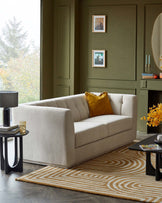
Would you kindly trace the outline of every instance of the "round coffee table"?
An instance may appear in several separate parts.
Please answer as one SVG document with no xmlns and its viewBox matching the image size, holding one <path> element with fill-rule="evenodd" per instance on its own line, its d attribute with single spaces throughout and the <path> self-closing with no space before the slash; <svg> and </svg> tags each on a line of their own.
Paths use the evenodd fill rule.
<svg viewBox="0 0 162 203">
<path fill-rule="evenodd" d="M 19 132 L 15 134 L 6 134 L 0 133 L 0 148 L 1 166 L 1 170 L 5 170 L 6 175 L 7 174 L 12 171 L 18 172 L 22 172 L 23 170 L 23 136 L 27 135 L 29 132 L 27 129 L 25 134 L 20 134 L 20 132 Z M 14 162 L 12 166 L 9 165 L 8 160 L 8 138 L 14 138 L 15 151 Z M 19 141 L 19 160 L 18 157 L 18 139 Z M 3 141 L 4 143 L 4 152 L 3 149 Z"/>
</svg>

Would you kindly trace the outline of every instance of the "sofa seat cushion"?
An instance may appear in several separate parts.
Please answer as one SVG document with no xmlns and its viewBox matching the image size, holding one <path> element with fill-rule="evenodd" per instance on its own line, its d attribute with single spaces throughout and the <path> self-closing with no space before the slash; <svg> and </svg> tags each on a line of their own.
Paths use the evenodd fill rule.
<svg viewBox="0 0 162 203">
<path fill-rule="evenodd" d="M 89 123 L 104 124 L 106 127 L 108 133 L 107 136 L 110 136 L 127 130 L 131 129 L 133 124 L 132 122 L 133 122 L 131 117 L 127 116 L 119 115 L 101 115 L 103 116 L 98 116 L 86 119 L 81 121 L 81 122 L 85 123 Z"/>
<path fill-rule="evenodd" d="M 82 146 L 96 141 L 100 139 L 103 139 L 108 134 L 107 129 L 105 125 L 101 123 L 91 122 L 74 122 L 75 140 L 75 146 L 76 148 Z"/>
</svg>

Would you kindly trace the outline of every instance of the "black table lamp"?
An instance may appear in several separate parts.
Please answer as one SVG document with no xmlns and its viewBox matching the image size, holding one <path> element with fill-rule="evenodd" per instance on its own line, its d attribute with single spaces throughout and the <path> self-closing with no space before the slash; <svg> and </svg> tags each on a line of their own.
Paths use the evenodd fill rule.
<svg viewBox="0 0 162 203">
<path fill-rule="evenodd" d="M 3 110 L 3 126 L 10 126 L 10 107 L 14 107 L 18 106 L 18 92 L 14 91 L 0 91 L 0 107 L 1 107 L 5 108 Z"/>
</svg>

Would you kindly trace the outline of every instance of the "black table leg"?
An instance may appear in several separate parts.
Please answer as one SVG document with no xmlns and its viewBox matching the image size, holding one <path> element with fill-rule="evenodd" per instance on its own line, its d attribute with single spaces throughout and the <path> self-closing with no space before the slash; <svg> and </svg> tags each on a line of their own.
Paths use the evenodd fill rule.
<svg viewBox="0 0 162 203">
<path fill-rule="evenodd" d="M 20 153 L 19 166 L 19 171 L 22 172 L 23 170 L 23 139 L 24 138 L 20 137 Z"/>
<path fill-rule="evenodd" d="M 146 152 L 146 175 L 155 175 L 155 169 L 152 165 L 151 160 L 151 153 L 150 152 Z"/>
<path fill-rule="evenodd" d="M 15 157 L 13 166 L 17 164 L 18 160 L 18 156 L 17 143 L 17 137 L 13 138 L 15 139 Z"/>
<path fill-rule="evenodd" d="M 17 141 L 17 137 L 15 140 L 15 158 L 13 166 L 11 167 L 8 162 L 8 146 L 7 139 L 5 136 L 5 149 L 4 164 L 5 173 L 8 174 L 10 171 L 21 172 L 23 171 L 23 138 L 21 137 L 19 137 L 19 142 L 20 156 L 18 161 L 18 156 Z"/>
<path fill-rule="evenodd" d="M 160 167 L 161 163 L 160 165 L 161 159 L 161 155 L 158 153 L 156 153 L 156 165 L 155 176 L 155 180 L 158 181 L 162 178 L 162 173 L 160 171 Z"/>
<path fill-rule="evenodd" d="M 160 168 L 162 168 L 162 154 L 160 154 Z"/>
<path fill-rule="evenodd" d="M 3 139 L 4 138 L 0 137 L 0 150 L 1 164 L 1 170 L 4 170 L 4 163 L 3 150 Z"/>
<path fill-rule="evenodd" d="M 22 172 L 23 170 L 23 141 L 22 137 L 19 137 L 19 147 L 20 153 L 19 162 L 18 160 L 14 166 L 13 164 L 12 171 L 18 172 Z"/>
<path fill-rule="evenodd" d="M 10 171 L 10 168 L 8 162 L 8 142 L 7 144 L 8 140 L 7 142 L 7 137 L 5 137 L 5 154 L 4 161 L 5 165 L 4 163 L 5 172 L 7 175 Z"/>
<path fill-rule="evenodd" d="M 15 134 L 4 134 L 0 133 L 0 154 L 1 170 L 5 170 L 5 172 L 7 175 L 10 171 L 21 172 L 23 171 L 23 136 L 27 135 L 29 132 L 27 129 L 24 135 L 19 132 Z M 8 138 L 10 138 L 13 137 L 14 139 L 14 147 L 15 145 L 14 152 L 14 162 L 12 166 L 9 165 L 8 158 Z"/>
</svg>

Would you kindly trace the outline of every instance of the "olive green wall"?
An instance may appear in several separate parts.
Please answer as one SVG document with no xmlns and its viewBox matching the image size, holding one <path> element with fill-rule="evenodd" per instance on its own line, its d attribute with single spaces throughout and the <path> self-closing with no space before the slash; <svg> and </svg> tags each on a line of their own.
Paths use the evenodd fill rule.
<svg viewBox="0 0 162 203">
<path fill-rule="evenodd" d="M 53 76 L 53 39 L 54 35 L 53 28 L 53 6 L 54 8 L 53 0 L 42 0 L 41 3 L 41 53 L 41 78 L 41 99 L 44 99 L 53 97 L 53 81 L 54 83 Z"/>
<path fill-rule="evenodd" d="M 66 95 L 87 91 L 104 91 L 120 93 L 136 94 L 138 97 L 138 130 L 146 132 L 147 128 L 143 121 L 140 120 L 140 117 L 146 114 L 148 109 L 148 98 L 149 90 L 162 90 L 162 80 L 141 80 L 141 73 L 145 71 L 145 54 L 151 54 L 151 72 L 156 73 L 160 73 L 153 61 L 151 49 L 151 36 L 153 24 L 159 13 L 162 12 L 162 0 L 54 0 L 52 6 L 52 1 L 49 0 L 45 8 L 48 10 L 44 17 L 45 21 L 51 18 L 50 25 L 45 25 L 46 35 L 44 42 L 43 59 L 44 59 L 43 68 L 43 73 L 46 73 L 43 82 L 43 90 L 45 97 L 52 96 L 56 97 Z M 107 29 L 106 33 L 92 33 L 92 14 L 100 15 L 106 15 L 107 19 L 106 25 Z M 92 68 L 92 50 L 102 49 L 106 50 L 106 68 Z M 54 85 L 49 89 L 46 85 Z"/>
<path fill-rule="evenodd" d="M 88 1 L 84 0 L 86 1 L 82 1 L 82 5 L 83 9 L 81 15 L 81 19 L 80 40 L 81 44 L 80 49 L 80 67 L 83 67 L 80 72 L 85 74 L 82 76 L 81 86 L 84 89 L 88 87 L 84 84 L 84 80 L 86 79 L 94 81 L 97 79 L 102 80 L 108 80 L 127 81 L 131 81 L 136 79 L 136 5 L 102 5 L 102 4 L 98 7 L 93 4 L 87 5 Z M 92 16 L 97 14 L 102 14 L 106 15 L 107 19 L 106 28 L 107 26 L 107 33 L 96 33 L 92 32 Z M 106 50 L 106 68 L 92 68 L 92 50 Z"/>
<path fill-rule="evenodd" d="M 137 94 L 138 98 L 138 130 L 147 132 L 147 127 L 144 122 L 139 119 L 148 112 L 148 94 L 150 89 L 157 90 L 162 89 L 162 81 L 156 80 L 158 81 L 145 81 L 141 80 L 141 73 L 145 71 L 145 54 L 151 54 L 151 72 L 159 74 L 159 72 L 154 63 L 151 50 L 151 37 L 153 25 L 154 22 L 159 13 L 162 12 L 162 1 L 145 1 L 141 0 L 137 1 L 131 0 L 132 1 L 106 0 L 82 0 L 80 3 L 80 77 L 80 85 L 82 93 L 86 90 L 91 91 L 104 91 L 120 93 Z M 106 15 L 107 19 L 106 25 L 107 29 L 106 33 L 92 33 L 92 15 Z M 98 50 L 96 49 L 106 50 L 106 60 L 107 58 L 106 68 L 92 68 L 92 50 Z"/>
<path fill-rule="evenodd" d="M 76 28 L 75 24 L 76 8 L 75 10 L 76 5 L 75 0 L 55 0 L 54 3 L 54 76 L 53 74 L 54 82 L 54 96 L 57 96 L 56 97 L 65 95 L 74 94 L 74 92 L 75 74 L 76 76 L 75 69 L 77 55 L 76 46 L 76 36 L 75 32 Z"/>
</svg>

